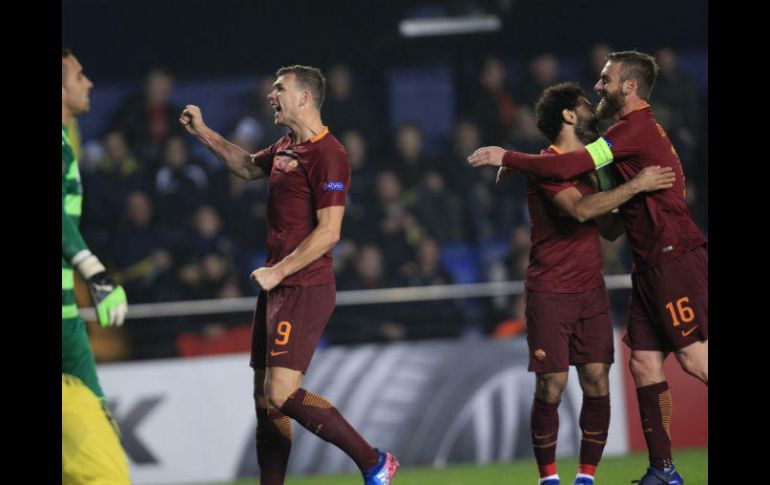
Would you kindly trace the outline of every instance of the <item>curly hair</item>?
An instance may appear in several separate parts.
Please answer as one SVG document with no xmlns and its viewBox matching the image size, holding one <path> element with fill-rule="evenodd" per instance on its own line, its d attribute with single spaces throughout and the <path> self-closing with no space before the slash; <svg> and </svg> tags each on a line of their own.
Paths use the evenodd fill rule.
<svg viewBox="0 0 770 485">
<path fill-rule="evenodd" d="M 564 109 L 575 110 L 581 97 L 586 97 L 585 93 L 581 87 L 576 83 L 570 82 L 566 82 L 551 86 L 544 90 L 536 105 L 535 110 L 537 126 L 540 131 L 550 142 L 554 142 L 561 131 L 563 122 L 562 112 Z"/>
</svg>

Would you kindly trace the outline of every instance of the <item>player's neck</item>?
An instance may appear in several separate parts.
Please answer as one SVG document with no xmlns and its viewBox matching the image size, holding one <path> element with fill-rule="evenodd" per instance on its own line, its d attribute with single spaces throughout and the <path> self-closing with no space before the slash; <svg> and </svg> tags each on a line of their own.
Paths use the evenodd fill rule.
<svg viewBox="0 0 770 485">
<path fill-rule="evenodd" d="M 578 139 L 574 132 L 570 132 L 565 129 L 555 140 L 554 144 L 561 152 L 565 153 L 582 149 L 585 145 Z"/>
<path fill-rule="evenodd" d="M 633 112 L 643 108 L 649 104 L 646 101 L 636 96 L 632 97 L 630 96 L 626 98 L 626 101 L 623 107 L 617 115 L 617 119 L 622 118 Z"/>
<path fill-rule="evenodd" d="M 74 117 L 67 110 L 63 108 L 62 111 L 62 125 L 66 127 L 70 126 L 72 122 Z"/>
<path fill-rule="evenodd" d="M 294 144 L 299 144 L 304 143 L 316 136 L 325 128 L 319 116 L 312 116 L 304 119 L 300 119 L 293 123 L 289 126 Z"/>
</svg>

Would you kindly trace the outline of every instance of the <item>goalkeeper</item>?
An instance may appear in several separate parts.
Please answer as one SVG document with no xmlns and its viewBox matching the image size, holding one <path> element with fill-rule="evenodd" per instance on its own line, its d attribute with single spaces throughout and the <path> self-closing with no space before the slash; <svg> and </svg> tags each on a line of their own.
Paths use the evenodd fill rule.
<svg viewBox="0 0 770 485">
<path fill-rule="evenodd" d="M 90 109 L 89 93 L 93 85 L 83 72 L 81 65 L 70 51 L 63 49 L 62 54 L 62 372 L 78 376 L 103 402 L 104 396 L 96 375 L 95 364 L 84 322 L 79 316 L 74 293 L 74 269 L 78 272 L 88 286 L 99 321 L 102 326 L 123 324 L 127 310 L 126 296 L 123 288 L 115 284 L 105 271 L 105 267 L 88 249 L 78 229 L 82 208 L 82 189 L 77 161 L 67 131 L 74 118 Z"/>
</svg>

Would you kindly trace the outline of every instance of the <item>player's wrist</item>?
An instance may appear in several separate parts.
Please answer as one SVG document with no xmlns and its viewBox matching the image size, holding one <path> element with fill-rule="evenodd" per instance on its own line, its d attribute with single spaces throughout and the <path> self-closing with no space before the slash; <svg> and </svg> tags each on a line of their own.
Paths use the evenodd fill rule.
<svg viewBox="0 0 770 485">
<path fill-rule="evenodd" d="M 283 280 L 287 275 L 287 271 L 284 264 L 280 263 L 279 263 L 274 266 L 270 268 L 273 273 L 273 274 L 279 281 L 279 282 Z"/>
<path fill-rule="evenodd" d="M 75 268 L 84 280 L 88 280 L 95 275 L 106 271 L 106 269 L 96 256 L 92 254 L 89 250 L 82 250 L 73 257 L 71 261 L 72 266 Z"/>
</svg>

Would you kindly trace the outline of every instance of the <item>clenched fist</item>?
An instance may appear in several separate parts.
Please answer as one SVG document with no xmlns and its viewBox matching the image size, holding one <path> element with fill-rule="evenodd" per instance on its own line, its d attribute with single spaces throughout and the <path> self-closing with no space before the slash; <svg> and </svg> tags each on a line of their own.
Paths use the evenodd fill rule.
<svg viewBox="0 0 770 485">
<path fill-rule="evenodd" d="M 196 136 L 199 136 L 203 130 L 207 128 L 203 120 L 200 108 L 194 105 L 187 105 L 181 114 L 179 120 L 189 133 Z"/>
</svg>

